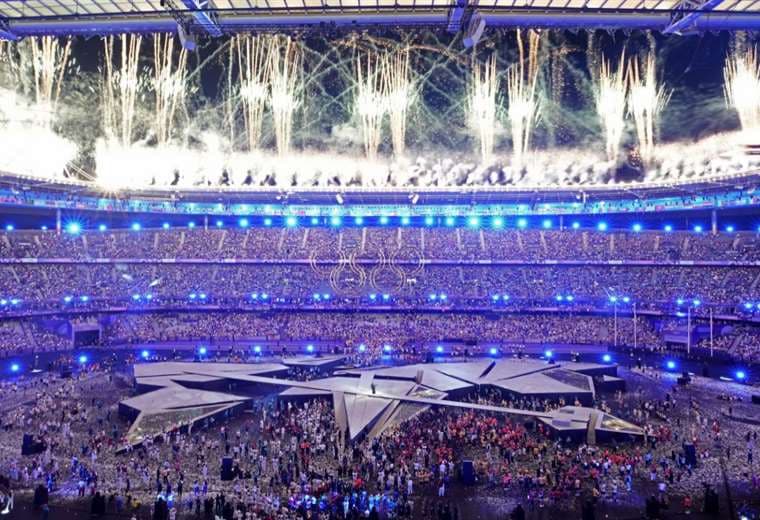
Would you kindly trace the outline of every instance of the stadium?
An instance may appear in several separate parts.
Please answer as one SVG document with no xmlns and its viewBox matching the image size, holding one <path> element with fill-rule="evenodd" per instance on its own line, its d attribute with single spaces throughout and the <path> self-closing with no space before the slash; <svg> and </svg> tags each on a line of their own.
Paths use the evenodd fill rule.
<svg viewBox="0 0 760 520">
<path fill-rule="evenodd" d="M 58 519 L 345 519 L 760 518 L 760 469 L 755 459 L 760 418 L 760 0 L 528 0 L 524 1 L 379 0 L 8 0 L 0 9 L 0 517 Z"/>
</svg>

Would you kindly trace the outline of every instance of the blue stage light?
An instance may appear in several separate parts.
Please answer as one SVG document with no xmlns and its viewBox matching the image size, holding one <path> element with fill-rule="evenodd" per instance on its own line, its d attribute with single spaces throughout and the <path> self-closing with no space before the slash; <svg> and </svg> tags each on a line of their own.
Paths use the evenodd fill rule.
<svg viewBox="0 0 760 520">
<path fill-rule="evenodd" d="M 495 294 L 493 295 L 492 296 L 492 300 L 495 302 L 499 300 L 501 295 Z"/>
<path fill-rule="evenodd" d="M 404 226 L 408 226 L 410 223 L 410 218 L 407 216 L 405 216 L 401 218 L 401 225 Z"/>
<path fill-rule="evenodd" d="M 249 226 L 249 221 L 247 218 L 243 218 L 239 220 L 239 227 L 244 228 L 248 228 Z"/>
<path fill-rule="evenodd" d="M 150 355 L 149 351 L 147 350 L 143 350 L 141 353 L 141 357 L 144 359 L 148 359 Z"/>
<path fill-rule="evenodd" d="M 10 232 L 14 231 L 15 228 L 13 224 L 7 224 L 5 228 L 6 230 L 6 231 Z"/>
<path fill-rule="evenodd" d="M 736 379 L 741 381 L 746 379 L 746 373 L 742 370 L 738 370 L 735 375 L 736 375 Z"/>
<path fill-rule="evenodd" d="M 364 344 L 360 344 L 358 347 L 359 352 L 361 352 L 362 353 L 366 351 L 366 345 Z"/>
<path fill-rule="evenodd" d="M 319 293 L 314 293 L 312 296 L 313 299 L 315 300 L 319 300 L 321 297 Z"/>
<path fill-rule="evenodd" d="M 672 232 L 673 230 L 673 226 L 669 224 L 664 226 L 664 231 L 668 233 Z"/>
<path fill-rule="evenodd" d="M 676 301 L 677 305 L 683 305 L 684 303 L 684 299 L 682 298 L 678 298 Z"/>
<path fill-rule="evenodd" d="M 388 301 L 390 299 L 390 295 L 388 294 L 384 294 L 383 293 L 382 298 L 384 301 Z"/>
<path fill-rule="evenodd" d="M 189 297 L 191 300 L 195 300 L 197 298 L 197 294 L 195 293 L 190 293 Z"/>
<path fill-rule="evenodd" d="M 456 221 L 457 220 L 453 217 L 449 216 L 445 218 L 445 224 L 447 227 L 451 227 L 455 225 Z"/>
<path fill-rule="evenodd" d="M 17 363 L 12 363 L 10 367 L 11 372 L 12 372 L 16 373 L 20 371 L 20 365 Z"/>
<path fill-rule="evenodd" d="M 508 301 L 510 298 L 511 297 L 507 294 L 503 294 L 505 295 L 502 295 L 502 300 L 504 301 Z"/>
<path fill-rule="evenodd" d="M 265 218 L 263 222 L 264 226 L 269 227 L 272 225 L 272 219 L 268 217 L 266 218 Z"/>
<path fill-rule="evenodd" d="M 610 302 L 615 303 L 617 303 L 618 299 L 617 296 L 616 296 L 613 295 L 609 297 Z"/>
<path fill-rule="evenodd" d="M 153 299 L 153 295 L 149 293 L 150 294 L 146 294 L 145 298 L 150 301 L 151 300 Z"/>
<path fill-rule="evenodd" d="M 523 229 L 527 227 L 527 220 L 524 218 L 519 218 L 517 221 L 517 226 L 518 228 Z"/>
<path fill-rule="evenodd" d="M 544 219 L 542 222 L 542 227 L 545 229 L 550 229 L 552 226 L 552 221 L 549 219 Z"/>
<path fill-rule="evenodd" d="M 88 359 L 87 355 L 86 355 L 83 354 L 78 357 L 78 362 L 81 364 L 83 364 L 87 363 Z"/>
<path fill-rule="evenodd" d="M 0 299 L 0 305 L 4 306 L 8 304 L 8 300 L 6 299 Z"/>
<path fill-rule="evenodd" d="M 270 296 L 266 293 L 262 293 L 261 295 L 261 299 L 264 300 L 268 299 L 269 297 Z"/>
<path fill-rule="evenodd" d="M 439 353 L 439 354 L 444 352 L 444 350 L 443 346 L 439 345 L 437 346 L 436 347 L 436 352 Z"/>
<path fill-rule="evenodd" d="M 208 296 L 204 293 L 199 293 L 199 295 L 198 295 L 201 300 L 205 300 L 207 297 Z"/>
<path fill-rule="evenodd" d="M 164 230 L 168 230 L 170 228 L 170 224 L 168 222 L 164 222 L 162 225 L 162 227 Z"/>
<path fill-rule="evenodd" d="M 134 231 L 140 231 L 142 228 L 140 223 L 134 222 L 136 223 L 132 223 L 131 228 Z"/>
<path fill-rule="evenodd" d="M 602 232 L 607 230 L 608 228 L 608 224 L 605 222 L 599 222 L 597 225 L 597 229 Z"/>
<path fill-rule="evenodd" d="M 369 295 L 369 299 L 373 301 L 376 300 L 377 296 L 376 294 L 372 293 L 370 294 Z"/>
<path fill-rule="evenodd" d="M 754 307 L 753 303 L 749 302 L 747 302 L 744 304 L 744 308 L 747 310 L 752 310 L 753 306 Z"/>
<path fill-rule="evenodd" d="M 329 293 L 324 293 L 323 292 L 322 297 L 324 300 L 329 300 L 331 296 Z"/>
<path fill-rule="evenodd" d="M 642 231 L 642 225 L 638 223 L 634 223 L 632 227 L 632 230 L 637 233 Z"/>
<path fill-rule="evenodd" d="M 703 232 L 703 228 L 701 225 L 698 225 L 694 226 L 694 232 L 697 233 L 701 233 Z"/>
<path fill-rule="evenodd" d="M 468 226 L 474 228 L 476 228 L 480 226 L 480 221 L 479 217 L 470 217 L 468 220 Z"/>
<path fill-rule="evenodd" d="M 84 296 L 80 296 L 80 300 L 85 303 L 89 301 L 89 296 L 83 295 Z"/>
<path fill-rule="evenodd" d="M 105 232 L 107 230 L 107 226 L 104 224 L 100 224 L 98 227 L 99 231 L 101 232 Z"/>
<path fill-rule="evenodd" d="M 354 224 L 359 226 L 363 225 L 364 221 L 363 217 L 359 216 L 358 216 L 354 218 Z"/>
<path fill-rule="evenodd" d="M 604 354 L 602 358 L 605 363 L 608 363 L 612 361 L 612 358 L 610 354 Z"/>
<path fill-rule="evenodd" d="M 193 229 L 194 229 L 196 225 L 195 222 L 191 221 L 188 224 L 188 228 Z"/>
<path fill-rule="evenodd" d="M 555 300 L 556 298 L 556 301 L 560 302 L 564 300 L 564 296 L 562 295 L 556 295 Z"/>
<path fill-rule="evenodd" d="M 298 222 L 297 218 L 293 216 L 288 216 L 286 219 L 286 227 L 292 228 L 297 226 Z"/>
<path fill-rule="evenodd" d="M 217 220 L 216 223 L 216 227 L 221 228 L 222 228 L 224 224 L 223 221 L 219 220 Z"/>
<path fill-rule="evenodd" d="M 492 228 L 497 229 L 502 229 L 504 225 L 504 221 L 502 217 L 494 217 L 492 220 L 491 224 Z"/>
<path fill-rule="evenodd" d="M 391 345 L 386 345 L 388 344 L 384 345 L 383 350 L 384 352 L 389 353 L 393 350 L 392 349 Z"/>
<path fill-rule="evenodd" d="M 257 345 L 256 344 L 253 348 L 254 352 L 255 353 L 257 354 L 261 353 L 261 346 Z"/>
<path fill-rule="evenodd" d="M 492 356 L 496 356 L 498 353 L 498 349 L 494 347 L 491 347 L 489 350 L 490 355 Z"/>
<path fill-rule="evenodd" d="M 384 215 L 379 218 L 379 223 L 382 225 L 387 225 L 389 222 L 389 217 Z"/>
<path fill-rule="evenodd" d="M 317 217 L 311 217 L 310 221 L 311 225 L 313 225 L 315 226 L 319 224 L 319 218 Z"/>
<path fill-rule="evenodd" d="M 251 293 L 251 298 L 255 300 L 259 298 L 259 294 L 257 293 Z"/>
<path fill-rule="evenodd" d="M 736 228 L 732 225 L 730 225 L 726 227 L 726 232 L 729 233 L 734 233 L 735 229 Z"/>
<path fill-rule="evenodd" d="M 429 296 L 429 299 L 433 301 L 435 301 L 437 299 L 437 295 L 435 293 L 431 293 Z"/>
<path fill-rule="evenodd" d="M 547 350 L 544 352 L 544 356 L 548 359 L 550 359 L 553 357 L 553 353 L 551 350 Z"/>
<path fill-rule="evenodd" d="M 666 360 L 666 368 L 669 370 L 675 370 L 677 365 L 676 366 L 676 362 L 672 360 L 668 360 L 667 362 Z"/>
<path fill-rule="evenodd" d="M 425 225 L 428 226 L 433 226 L 434 224 L 434 219 L 432 216 L 429 216 L 425 217 Z"/>
<path fill-rule="evenodd" d="M 698 299 L 694 299 L 692 302 L 693 306 L 696 307 L 700 306 L 701 305 L 701 301 Z"/>
<path fill-rule="evenodd" d="M 439 300 L 443 301 L 447 300 L 447 295 L 445 293 L 441 293 L 440 295 L 439 293 Z"/>
<path fill-rule="evenodd" d="M 77 222 L 71 222 L 67 223 L 65 228 L 67 233 L 74 235 L 75 235 L 79 234 L 82 230 L 81 225 Z"/>
<path fill-rule="evenodd" d="M 306 348 L 307 352 L 312 353 L 314 350 L 314 345 L 310 344 L 306 346 Z"/>
<path fill-rule="evenodd" d="M 69 295 L 66 296 L 65 295 L 63 299 L 65 303 L 70 303 L 72 301 L 73 297 Z"/>
<path fill-rule="evenodd" d="M 580 223 L 576 221 L 574 221 L 571 226 L 572 228 L 572 229 L 576 230 L 580 228 Z"/>
<path fill-rule="evenodd" d="M 566 301 L 571 302 L 574 300 L 574 296 L 572 295 L 568 295 L 565 297 Z"/>
<path fill-rule="evenodd" d="M 200 346 L 198 350 L 200 355 L 203 356 L 207 354 L 207 348 L 204 346 Z"/>
<path fill-rule="evenodd" d="M 630 297 L 626 296 L 625 295 L 622 299 L 624 303 L 629 303 L 630 301 Z"/>
<path fill-rule="evenodd" d="M 133 294 L 132 297 L 133 300 L 136 301 L 140 300 L 141 296 L 138 294 Z"/>
<path fill-rule="evenodd" d="M 331 216 L 330 222 L 331 226 L 336 227 L 340 227 L 342 223 L 342 219 L 341 218 L 337 216 L 333 216 L 332 218 Z"/>
<path fill-rule="evenodd" d="M 42 227 L 41 225 L 41 229 L 42 231 L 46 231 L 48 230 L 48 226 L 44 225 Z"/>
</svg>

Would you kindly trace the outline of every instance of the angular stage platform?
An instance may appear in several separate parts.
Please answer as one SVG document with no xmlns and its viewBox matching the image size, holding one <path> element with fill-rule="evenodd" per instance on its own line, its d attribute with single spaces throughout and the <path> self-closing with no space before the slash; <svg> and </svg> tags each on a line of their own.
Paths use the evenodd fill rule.
<svg viewBox="0 0 760 520">
<path fill-rule="evenodd" d="M 136 387 L 141 394 L 120 402 L 120 413 L 134 421 L 127 438 L 128 444 L 137 445 L 147 438 L 178 428 L 189 428 L 200 420 L 225 416 L 231 409 L 245 406 L 263 395 L 274 395 L 283 400 L 297 400 L 324 398 L 332 400 L 337 423 L 351 440 L 376 435 L 432 406 L 445 406 L 507 414 L 543 424 L 555 434 L 579 440 L 631 439 L 643 436 L 643 429 L 590 407 L 593 403 L 599 386 L 618 379 L 616 365 L 564 362 L 550 363 L 533 359 L 482 359 L 469 362 L 431 363 L 364 369 L 349 369 L 336 372 L 330 377 L 308 381 L 287 380 L 290 367 L 317 367 L 328 371 L 344 362 L 340 356 L 290 358 L 278 363 L 245 364 L 174 362 L 147 363 L 134 365 Z M 569 403 L 579 402 L 584 406 L 568 406 L 548 412 L 475 404 L 456 400 L 463 395 L 484 388 L 499 390 L 505 397 L 562 400 Z"/>
</svg>

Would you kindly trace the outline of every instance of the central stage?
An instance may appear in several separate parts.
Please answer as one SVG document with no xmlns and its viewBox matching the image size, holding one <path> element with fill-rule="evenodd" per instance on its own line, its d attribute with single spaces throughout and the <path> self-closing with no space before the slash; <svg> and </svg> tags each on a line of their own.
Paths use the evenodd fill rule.
<svg viewBox="0 0 760 520">
<path fill-rule="evenodd" d="M 343 356 L 293 357 L 277 362 L 252 364 L 173 362 L 145 363 L 134 366 L 136 388 L 141 394 L 120 402 L 120 413 L 134 420 L 126 442 L 133 445 L 176 428 L 189 428 L 200 421 L 228 414 L 232 409 L 249 406 L 252 401 L 265 395 L 273 395 L 282 400 L 332 399 L 337 424 L 350 440 L 354 440 L 367 436 L 374 436 L 432 406 L 442 406 L 502 413 L 542 423 L 556 434 L 581 440 L 593 437 L 598 440 L 610 438 L 626 439 L 643 435 L 642 429 L 591 407 L 598 391 L 624 389 L 624 381 L 616 377 L 617 366 L 570 362 L 551 363 L 533 359 L 484 359 L 467 362 L 425 363 L 382 368 L 334 370 L 344 362 Z M 567 406 L 547 412 L 475 404 L 459 400 L 462 396 L 485 389 L 495 390 L 512 400 L 533 399 L 579 403 L 583 406 Z M 307 381 L 288 379 L 291 367 L 313 367 L 333 374 L 328 377 Z"/>
</svg>

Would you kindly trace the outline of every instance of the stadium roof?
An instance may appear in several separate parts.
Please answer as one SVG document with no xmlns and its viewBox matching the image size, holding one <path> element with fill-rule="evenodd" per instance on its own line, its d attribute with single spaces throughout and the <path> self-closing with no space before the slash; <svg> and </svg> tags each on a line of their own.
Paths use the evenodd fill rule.
<svg viewBox="0 0 760 520">
<path fill-rule="evenodd" d="M 367 27 L 383 25 L 442 26 L 454 31 L 469 23 L 476 11 L 486 26 L 528 27 L 601 28 L 652 29 L 678 33 L 709 30 L 737 30 L 757 28 L 760 24 L 760 0 L 441 0 L 7 0 L 0 2 L 0 38 L 13 39 L 31 35 L 95 35 L 128 32 L 146 33 L 176 31 L 178 23 L 191 32 L 216 36 L 229 33 L 269 29 L 283 29 L 314 25 L 322 26 Z"/>
</svg>

